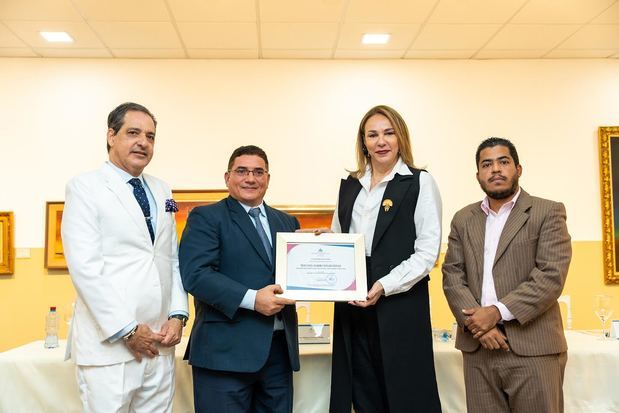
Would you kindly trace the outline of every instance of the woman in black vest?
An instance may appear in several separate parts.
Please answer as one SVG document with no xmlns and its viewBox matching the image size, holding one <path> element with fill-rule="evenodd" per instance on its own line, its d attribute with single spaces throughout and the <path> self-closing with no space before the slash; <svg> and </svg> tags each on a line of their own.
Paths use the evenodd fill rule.
<svg viewBox="0 0 619 413">
<path fill-rule="evenodd" d="M 351 403 L 356 413 L 441 412 L 434 368 L 428 292 L 428 274 L 434 265 L 439 253 L 441 237 L 441 203 L 439 191 L 432 177 L 425 171 L 414 168 L 409 133 L 404 120 L 393 108 L 377 105 L 363 117 L 359 127 L 356 148 L 358 169 L 341 183 L 337 207 L 332 226 L 334 232 L 364 233 L 367 264 L 368 300 L 335 304 L 333 353 L 330 412 L 351 413 Z"/>
</svg>

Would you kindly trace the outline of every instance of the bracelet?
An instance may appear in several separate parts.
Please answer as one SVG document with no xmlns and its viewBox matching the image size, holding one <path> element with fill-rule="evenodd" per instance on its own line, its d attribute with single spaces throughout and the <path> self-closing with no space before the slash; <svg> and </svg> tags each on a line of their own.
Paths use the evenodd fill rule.
<svg viewBox="0 0 619 413">
<path fill-rule="evenodd" d="M 121 338 L 126 342 L 132 337 L 136 334 L 138 328 L 137 324 L 131 331 Z"/>
</svg>

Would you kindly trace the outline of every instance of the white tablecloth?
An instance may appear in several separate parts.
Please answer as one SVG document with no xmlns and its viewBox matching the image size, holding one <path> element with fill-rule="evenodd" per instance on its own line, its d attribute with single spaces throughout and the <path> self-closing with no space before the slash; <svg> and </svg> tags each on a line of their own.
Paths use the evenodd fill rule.
<svg viewBox="0 0 619 413">
<path fill-rule="evenodd" d="M 81 412 L 74 371 L 74 364 L 63 361 L 64 341 L 58 349 L 44 349 L 42 340 L 0 353 L 0 413 L 64 413 Z M 565 408 L 566 413 L 602 413 L 619 412 L 619 340 L 604 340 L 585 332 L 567 331 L 569 349 L 564 386 Z M 294 374 L 294 412 L 299 413 L 327 412 L 330 382 L 330 345 L 301 345 L 301 371 Z M 464 384 L 462 370 L 462 358 L 460 352 L 454 349 L 453 342 L 434 344 L 437 378 L 443 413 L 462 413 L 466 411 L 464 399 Z M 174 402 L 174 411 L 178 413 L 193 412 L 191 370 L 182 357 L 186 341 L 177 347 L 177 389 Z"/>
<path fill-rule="evenodd" d="M 614 339 L 606 340 L 601 340 L 601 332 L 577 331 L 565 331 L 568 344 L 568 357 L 563 388 L 565 408 L 565 413 L 619 413 L 619 340 Z M 453 342 L 443 343 L 434 343 L 434 349 L 437 380 L 443 413 L 462 413 L 466 412 L 464 383 L 461 352 L 455 350 Z"/>
</svg>

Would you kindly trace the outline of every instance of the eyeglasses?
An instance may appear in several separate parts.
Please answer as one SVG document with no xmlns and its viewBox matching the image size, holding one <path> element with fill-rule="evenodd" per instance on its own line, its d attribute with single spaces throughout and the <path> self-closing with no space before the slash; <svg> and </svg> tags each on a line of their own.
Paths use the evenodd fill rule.
<svg viewBox="0 0 619 413">
<path fill-rule="evenodd" d="M 269 172 L 261 168 L 257 168 L 251 169 L 241 167 L 231 171 L 232 172 L 238 176 L 244 177 L 248 177 L 251 172 L 255 178 L 261 178 Z"/>
</svg>

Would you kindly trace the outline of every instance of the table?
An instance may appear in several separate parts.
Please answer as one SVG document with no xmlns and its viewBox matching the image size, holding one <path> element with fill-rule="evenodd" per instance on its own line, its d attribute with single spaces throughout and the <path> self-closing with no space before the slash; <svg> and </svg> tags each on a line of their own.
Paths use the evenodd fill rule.
<svg viewBox="0 0 619 413">
<path fill-rule="evenodd" d="M 619 340 L 613 339 L 601 340 L 601 331 L 564 331 L 568 344 L 568 356 L 563 387 L 564 395 L 565 413 L 619 413 L 619 392 L 617 388 L 619 381 Z M 437 382 L 443 413 L 466 413 L 465 392 L 461 353 L 454 348 L 454 342 L 442 343 L 435 342 L 434 347 Z"/>
<path fill-rule="evenodd" d="M 80 413 L 82 409 L 76 382 L 74 364 L 70 361 L 63 361 L 67 342 L 61 339 L 59 348 L 45 349 L 42 341 L 37 341 L 0 353 L 0 413 Z M 312 413 L 326 412 L 329 403 L 331 344 L 302 344 L 300 348 L 300 360 L 304 373 L 294 373 L 294 412 Z M 176 391 L 174 399 L 174 413 L 194 413 L 191 368 L 183 358 L 188 338 L 184 337 L 176 349 Z"/>
<path fill-rule="evenodd" d="M 82 412 L 75 377 L 75 369 L 72 363 L 63 361 L 65 342 L 57 349 L 44 349 L 42 340 L 0 353 L 0 412 L 23 413 L 65 413 Z M 569 348 L 564 385 L 565 413 L 602 413 L 619 412 L 619 394 L 617 387 L 619 376 L 619 340 L 601 340 L 590 332 L 566 331 Z M 299 413 L 322 413 L 328 411 L 330 379 L 330 345 L 320 344 L 303 344 L 301 348 L 301 371 L 294 374 L 294 412 Z M 462 369 L 462 356 L 453 346 L 453 342 L 434 342 L 436 372 L 443 413 L 465 413 L 464 383 Z M 177 363 L 176 368 L 177 387 L 174 403 L 174 413 L 192 413 L 193 407 L 191 368 L 181 359 L 187 342 L 185 337 L 176 350 Z"/>
</svg>

